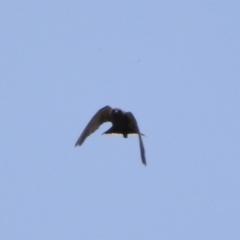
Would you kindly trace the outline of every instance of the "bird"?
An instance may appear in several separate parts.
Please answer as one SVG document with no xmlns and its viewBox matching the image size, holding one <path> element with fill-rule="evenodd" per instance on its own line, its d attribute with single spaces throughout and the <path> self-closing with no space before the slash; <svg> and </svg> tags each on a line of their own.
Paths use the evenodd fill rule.
<svg viewBox="0 0 240 240">
<path fill-rule="evenodd" d="M 87 125 L 78 139 L 75 145 L 76 146 L 81 146 L 87 137 L 98 129 L 100 125 L 101 125 L 106 122 L 111 122 L 112 126 L 108 130 L 101 134 L 122 134 L 124 138 L 128 138 L 128 134 L 137 134 L 139 139 L 140 150 L 141 158 L 143 164 L 146 165 L 146 161 L 144 145 L 143 144 L 142 137 L 140 137 L 145 135 L 140 132 L 140 131 L 136 120 L 134 116 L 131 112 L 126 112 L 119 108 L 111 108 L 110 106 L 106 106 L 97 111 L 97 112 L 92 118 Z"/>
</svg>

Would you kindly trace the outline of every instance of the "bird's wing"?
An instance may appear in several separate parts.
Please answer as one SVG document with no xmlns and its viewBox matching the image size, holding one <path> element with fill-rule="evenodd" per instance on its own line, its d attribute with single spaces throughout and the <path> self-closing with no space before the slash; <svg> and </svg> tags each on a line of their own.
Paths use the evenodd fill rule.
<svg viewBox="0 0 240 240">
<path fill-rule="evenodd" d="M 109 106 L 105 106 L 105 107 L 101 109 L 95 114 L 87 125 L 77 141 L 75 145 L 75 146 L 82 145 L 82 144 L 88 136 L 99 128 L 99 126 L 105 122 L 110 121 L 110 111 L 113 109 Z"/>
<path fill-rule="evenodd" d="M 130 124 L 132 128 L 136 131 L 139 137 L 140 150 L 141 154 L 141 158 L 144 165 L 146 165 L 145 151 L 141 135 L 137 122 L 135 118 L 131 112 L 127 112 L 126 115 L 130 121 Z"/>
</svg>

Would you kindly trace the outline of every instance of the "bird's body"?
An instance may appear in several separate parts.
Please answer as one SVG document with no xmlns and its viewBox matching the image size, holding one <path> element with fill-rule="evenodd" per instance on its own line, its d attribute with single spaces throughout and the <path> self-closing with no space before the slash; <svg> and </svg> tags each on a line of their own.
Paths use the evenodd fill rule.
<svg viewBox="0 0 240 240">
<path fill-rule="evenodd" d="M 139 130 L 136 120 L 131 112 L 126 112 L 118 108 L 112 108 L 108 106 L 106 106 L 98 111 L 93 117 L 88 124 L 77 141 L 75 145 L 75 146 L 82 145 L 86 138 L 92 133 L 96 130 L 97 130 L 99 126 L 105 122 L 111 122 L 112 124 L 111 128 L 109 129 L 105 132 L 102 134 L 122 134 L 124 138 L 128 138 L 128 134 L 138 134 L 139 138 L 140 148 L 142 161 L 146 166 L 145 152 L 141 136 L 142 135 Z"/>
<path fill-rule="evenodd" d="M 122 134 L 124 138 L 128 138 L 128 134 L 137 134 L 136 130 L 133 129 L 130 125 L 130 121 L 126 114 L 126 112 L 120 109 L 119 109 L 116 108 L 111 110 L 110 115 L 111 120 L 112 124 L 113 124 L 111 128 L 102 134 L 114 134 L 114 133 L 118 134 Z"/>
</svg>

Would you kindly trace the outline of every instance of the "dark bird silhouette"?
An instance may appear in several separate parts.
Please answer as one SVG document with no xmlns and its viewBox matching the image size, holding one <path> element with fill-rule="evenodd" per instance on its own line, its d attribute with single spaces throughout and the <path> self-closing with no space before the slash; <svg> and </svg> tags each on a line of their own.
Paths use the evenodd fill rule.
<svg viewBox="0 0 240 240">
<path fill-rule="evenodd" d="M 122 134 L 124 138 L 128 138 L 128 134 L 138 134 L 140 147 L 141 157 L 143 164 L 147 165 L 146 164 L 145 152 L 143 143 L 140 131 L 137 122 L 135 118 L 131 112 L 126 112 L 118 108 L 112 108 L 109 106 L 105 106 L 105 107 L 99 110 L 92 118 L 83 131 L 76 143 L 75 146 L 81 146 L 87 137 L 98 129 L 100 125 L 106 122 L 111 122 L 112 124 L 111 128 L 109 129 L 105 132 L 102 134 Z"/>
</svg>

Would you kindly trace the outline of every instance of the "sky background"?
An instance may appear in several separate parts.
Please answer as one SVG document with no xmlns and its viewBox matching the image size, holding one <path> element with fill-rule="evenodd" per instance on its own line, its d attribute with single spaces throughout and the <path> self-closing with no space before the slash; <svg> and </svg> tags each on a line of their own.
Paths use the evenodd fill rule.
<svg viewBox="0 0 240 240">
<path fill-rule="evenodd" d="M 240 240 L 240 234 L 240 61 L 240 1 L 46 1 L 4 1 L 0 2 L 0 114 L 0 196 L 0 239 L 9 240 L 121 239 L 210 240 Z M 104 124 L 79 147 L 73 146 L 90 119 L 98 110 L 107 105 L 133 112 L 141 131 L 147 136 L 143 139 L 146 152 L 147 168 L 141 162 L 137 137 L 126 138 L 100 135 L 110 127 L 109 123 Z"/>
</svg>

